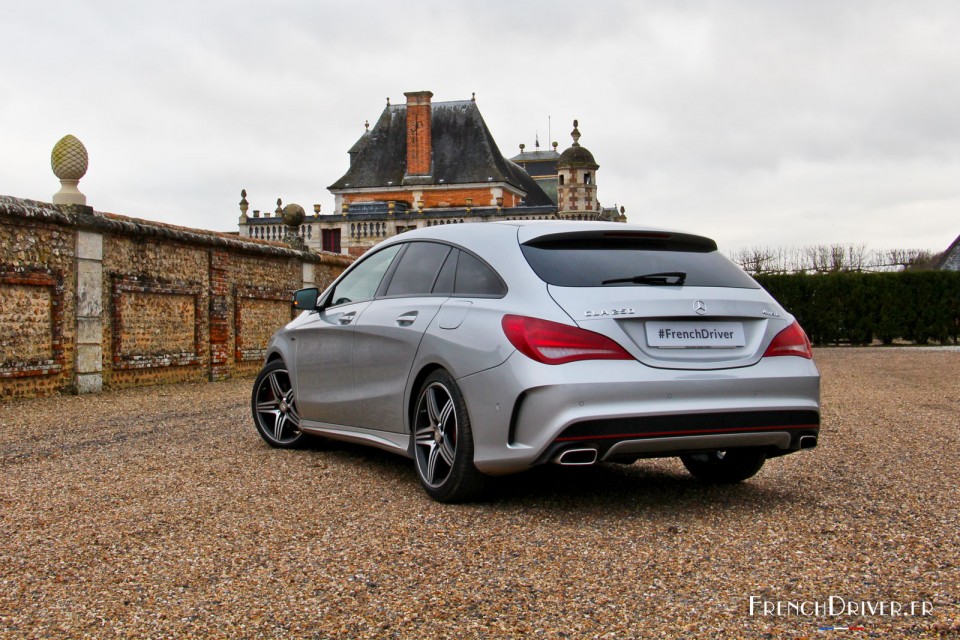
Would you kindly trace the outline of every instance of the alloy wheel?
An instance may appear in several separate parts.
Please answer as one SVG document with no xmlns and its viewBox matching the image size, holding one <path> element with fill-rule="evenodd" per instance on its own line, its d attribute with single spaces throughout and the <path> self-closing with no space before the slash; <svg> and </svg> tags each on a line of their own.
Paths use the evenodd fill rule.
<svg viewBox="0 0 960 640">
<path fill-rule="evenodd" d="M 289 445 L 301 437 L 300 420 L 288 372 L 283 368 L 275 368 L 261 378 L 255 391 L 255 414 L 262 433 L 274 443 L 278 445 Z"/>
<path fill-rule="evenodd" d="M 424 482 L 429 486 L 436 487 L 444 483 L 452 471 L 456 457 L 458 430 L 456 406 L 449 390 L 439 382 L 434 382 L 425 388 L 420 396 L 416 412 L 415 435 L 415 451 L 417 467 Z"/>
</svg>

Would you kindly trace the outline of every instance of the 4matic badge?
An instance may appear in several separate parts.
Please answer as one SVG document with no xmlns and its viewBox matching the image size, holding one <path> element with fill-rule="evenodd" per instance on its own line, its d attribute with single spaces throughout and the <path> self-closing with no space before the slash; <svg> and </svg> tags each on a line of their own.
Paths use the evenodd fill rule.
<svg viewBox="0 0 960 640">
<path fill-rule="evenodd" d="M 635 314 L 634 308 L 620 308 L 616 309 L 586 310 L 583 315 L 587 318 L 597 317 L 616 316 L 631 315 Z"/>
</svg>

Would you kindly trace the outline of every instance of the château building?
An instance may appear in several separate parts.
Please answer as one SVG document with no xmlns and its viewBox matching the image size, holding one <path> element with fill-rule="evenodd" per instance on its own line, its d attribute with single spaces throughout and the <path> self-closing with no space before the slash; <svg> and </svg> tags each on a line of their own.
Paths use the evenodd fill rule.
<svg viewBox="0 0 960 640">
<path fill-rule="evenodd" d="M 300 226 L 300 236 L 308 248 L 358 256 L 383 239 L 419 227 L 467 222 L 521 219 L 625 220 L 623 210 L 601 208 L 597 195 L 596 173 L 599 166 L 590 152 L 579 144 L 580 133 L 575 120 L 572 146 L 559 154 L 555 142 L 552 151 L 526 153 L 522 144 L 520 154 L 509 160 L 502 155 L 479 110 L 475 99 L 433 103 L 431 91 L 407 92 L 405 105 L 387 105 L 372 127 L 368 123 L 363 134 L 348 151 L 350 163 L 346 173 L 327 188 L 335 197 L 335 212 L 321 215 L 318 204 Z M 239 224 L 241 236 L 281 240 L 286 232 L 280 199 L 274 215 L 254 210 L 250 217 L 244 191 Z"/>
</svg>

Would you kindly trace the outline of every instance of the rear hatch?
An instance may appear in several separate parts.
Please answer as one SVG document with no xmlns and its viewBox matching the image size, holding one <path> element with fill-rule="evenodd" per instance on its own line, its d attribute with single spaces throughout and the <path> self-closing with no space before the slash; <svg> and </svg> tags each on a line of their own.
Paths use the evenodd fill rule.
<svg viewBox="0 0 960 640">
<path fill-rule="evenodd" d="M 561 231 L 558 225 L 521 228 L 519 237 L 523 254 L 537 275 L 547 283 L 550 295 L 581 328 L 605 335 L 618 343 L 640 361 L 652 367 L 697 370 L 750 366 L 758 361 L 775 335 L 788 326 L 793 319 L 747 274 L 717 251 L 715 242 L 705 237 L 671 232 L 614 229 L 614 225 L 585 225 L 583 229 Z"/>
</svg>

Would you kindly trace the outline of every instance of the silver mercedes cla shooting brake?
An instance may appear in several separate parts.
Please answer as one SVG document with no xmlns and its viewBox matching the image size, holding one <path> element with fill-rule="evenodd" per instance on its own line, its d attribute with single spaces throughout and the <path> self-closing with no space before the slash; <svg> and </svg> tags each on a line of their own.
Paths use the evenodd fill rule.
<svg viewBox="0 0 960 640">
<path fill-rule="evenodd" d="M 300 315 L 270 339 L 264 366 L 252 389 L 254 426 L 272 447 L 293 448 L 314 435 L 367 444 L 409 456 L 425 491 L 437 501 L 454 502 L 478 498 L 486 477 L 519 472 L 539 464 L 584 465 L 678 455 L 691 474 L 705 482 L 734 483 L 755 475 L 767 459 L 816 446 L 819 429 L 819 377 L 807 336 L 792 316 L 740 268 L 719 253 L 715 241 L 696 235 L 616 223 L 504 222 L 434 226 L 400 234 L 374 247 L 322 292 L 304 288 L 293 296 Z"/>
</svg>

